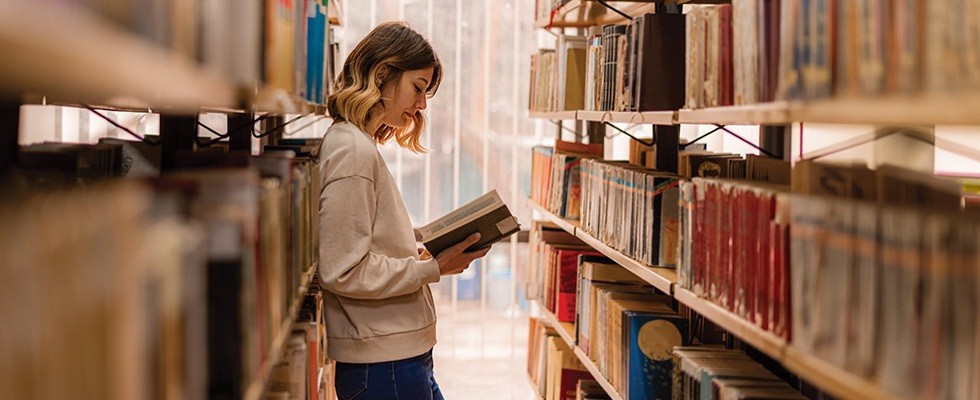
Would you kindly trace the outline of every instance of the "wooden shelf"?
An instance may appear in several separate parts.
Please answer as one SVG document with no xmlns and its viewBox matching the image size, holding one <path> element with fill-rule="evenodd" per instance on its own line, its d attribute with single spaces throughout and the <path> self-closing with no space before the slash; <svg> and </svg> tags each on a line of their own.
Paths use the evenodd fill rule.
<svg viewBox="0 0 980 400">
<path fill-rule="evenodd" d="M 845 371 L 836 366 L 803 351 L 789 344 L 785 350 L 785 354 L 782 363 L 787 369 L 830 394 L 834 397 L 844 399 L 893 399 L 897 400 L 902 398 L 867 380 Z"/>
<path fill-rule="evenodd" d="M 874 98 L 843 98 L 806 102 L 802 101 L 769 103 L 679 111 L 678 122 L 684 124 L 759 124 L 776 125 L 800 122 L 838 124 L 905 125 L 980 125 L 980 94 L 966 95 L 897 96 Z"/>
<path fill-rule="evenodd" d="M 313 263 L 301 276 L 301 283 L 289 308 L 286 317 L 282 323 L 279 331 L 276 335 L 269 350 L 260 367 L 259 373 L 246 389 L 244 399 L 249 400 L 256 400 L 261 399 L 270 376 L 272 369 L 281 359 L 285 350 L 285 346 L 291 333 L 295 321 L 298 315 L 302 302 L 308 291 L 313 275 L 317 270 L 317 264 Z"/>
<path fill-rule="evenodd" d="M 529 204 L 549 221 L 554 223 L 567 232 L 575 236 L 624 267 L 651 285 L 668 294 L 672 293 L 673 286 L 676 282 L 676 271 L 671 268 L 664 268 L 649 266 L 631 258 L 607 245 L 590 234 L 581 229 L 579 221 L 564 219 L 559 217 L 533 201 L 529 200 Z"/>
<path fill-rule="evenodd" d="M 578 111 L 576 115 L 577 119 L 585 121 L 601 121 L 621 123 L 643 124 L 666 125 L 673 125 L 677 123 L 677 111 L 634 112 L 617 112 L 595 111 Z"/>
<path fill-rule="evenodd" d="M 0 14 L 0 53 L 4 54 L 4 62 L 0 64 L 0 95 L 40 94 L 52 100 L 90 103 L 117 107 L 169 109 L 180 112 L 191 112 L 203 106 L 239 107 L 241 103 L 240 93 L 232 83 L 201 68 L 193 61 L 115 26 L 108 24 L 92 13 L 79 7 L 48 1 L 26 1 L 5 3 Z"/>
<path fill-rule="evenodd" d="M 786 341 L 764 330 L 710 301 L 697 297 L 694 293 L 677 286 L 674 290 L 674 297 L 680 302 L 751 345 L 776 360 L 782 360 L 786 345 Z"/>
<path fill-rule="evenodd" d="M 810 123 L 888 125 L 980 125 L 980 94 L 975 95 L 888 97 L 872 99 L 837 99 L 807 102 L 781 102 L 699 109 L 684 109 L 676 111 L 641 112 L 575 111 L 549 112 L 530 112 L 530 118 L 559 120 L 604 121 L 608 122 L 663 125 L 686 124 L 761 125 L 785 125 L 799 122 Z"/>
<path fill-rule="evenodd" d="M 649 284 L 662 291 L 671 295 L 677 279 L 675 270 L 671 268 L 665 268 L 649 266 L 631 258 L 620 252 L 610 247 L 590 234 L 581 229 L 576 229 L 575 235 L 586 243 L 628 270 Z"/>
<path fill-rule="evenodd" d="M 550 312 L 538 302 L 534 301 L 538 306 L 547 324 L 555 329 L 559 335 L 573 351 L 576 356 L 594 378 L 606 392 L 612 400 L 621 400 L 624 398 L 618 394 L 613 386 L 600 372 L 598 368 L 595 364 L 577 345 L 574 336 L 575 329 L 574 324 L 558 321 L 555 315 Z"/>
<path fill-rule="evenodd" d="M 538 28 L 582 28 L 592 26 L 610 24 L 626 24 L 629 20 L 593 0 L 572 0 L 565 4 L 554 13 L 553 21 L 550 15 L 545 16 L 536 20 L 534 26 Z M 655 3 L 670 3 L 711 4 L 730 3 L 730 0 L 634 0 L 632 1 L 608 1 L 609 4 L 631 17 L 635 17 L 655 11 Z"/>
<path fill-rule="evenodd" d="M 580 222 L 576 220 L 566 219 L 560 217 L 550 212 L 544 207 L 529 199 L 528 202 L 532 207 L 532 208 L 538 211 L 549 221 L 555 224 L 570 234 L 575 235 L 580 226 Z"/>
<path fill-rule="evenodd" d="M 722 107 L 693 110 L 681 109 L 678 113 L 678 122 L 682 124 L 747 124 L 751 125 L 758 124 L 786 124 L 791 122 L 788 105 L 784 103 L 768 103 L 763 104 L 740 106 Z"/>
<path fill-rule="evenodd" d="M 716 304 L 696 296 L 693 292 L 676 286 L 676 271 L 672 269 L 647 266 L 615 250 L 583 230 L 578 222 L 560 218 L 529 199 L 529 204 L 547 219 L 615 261 L 658 289 L 670 294 L 678 301 L 775 360 L 800 377 L 836 397 L 848 399 L 855 398 L 898 399 L 895 395 L 872 383 L 791 346 L 783 339 L 762 329 Z M 568 324 L 567 331 L 558 330 L 560 335 L 567 341 L 574 344 L 574 327 Z M 576 347 L 576 353 L 593 375 L 598 375 L 598 370 L 586 362 L 587 356 Z M 543 312 L 552 326 L 559 326 L 557 319 L 542 307 Z"/>
<path fill-rule="evenodd" d="M 570 111 L 548 112 L 540 112 L 530 111 L 529 114 L 530 118 L 537 119 L 562 120 L 577 120 L 577 111 Z"/>
</svg>

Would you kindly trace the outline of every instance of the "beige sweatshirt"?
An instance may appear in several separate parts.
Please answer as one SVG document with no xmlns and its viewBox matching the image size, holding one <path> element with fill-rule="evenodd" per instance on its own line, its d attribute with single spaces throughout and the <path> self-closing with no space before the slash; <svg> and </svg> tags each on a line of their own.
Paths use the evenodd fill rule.
<svg viewBox="0 0 980 400">
<path fill-rule="evenodd" d="M 321 189 L 319 201 L 319 272 L 326 290 L 325 296 L 328 354 L 334 360 L 351 363 L 369 363 L 404 359 L 422 354 L 434 346 L 436 339 L 434 303 L 428 284 L 440 281 L 440 271 L 435 259 L 419 260 L 412 224 L 400 193 L 373 139 L 353 124 L 338 121 L 328 129 L 320 147 L 320 163 Z"/>
</svg>

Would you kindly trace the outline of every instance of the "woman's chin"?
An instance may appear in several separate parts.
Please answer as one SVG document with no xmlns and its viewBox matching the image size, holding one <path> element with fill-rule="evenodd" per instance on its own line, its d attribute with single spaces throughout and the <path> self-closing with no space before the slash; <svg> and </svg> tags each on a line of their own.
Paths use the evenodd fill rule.
<svg viewBox="0 0 980 400">
<path fill-rule="evenodd" d="M 390 121 L 386 121 L 385 125 L 398 129 L 402 129 L 410 125 L 413 120 L 411 116 L 407 113 L 403 113 L 400 119 L 395 119 Z"/>
</svg>

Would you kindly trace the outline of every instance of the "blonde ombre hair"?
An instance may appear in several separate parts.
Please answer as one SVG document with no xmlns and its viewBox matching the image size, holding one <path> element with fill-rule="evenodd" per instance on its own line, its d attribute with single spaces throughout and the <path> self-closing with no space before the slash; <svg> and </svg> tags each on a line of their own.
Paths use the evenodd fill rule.
<svg viewBox="0 0 980 400">
<path fill-rule="evenodd" d="M 426 89 L 426 96 L 431 98 L 436 92 L 441 82 L 441 64 L 431 45 L 419 34 L 403 22 L 386 22 L 373 29 L 353 50 L 348 56 L 341 72 L 334 83 L 334 89 L 327 101 L 327 111 L 337 121 L 348 121 L 367 133 L 367 123 L 385 111 L 381 95 L 381 86 L 391 82 L 398 82 L 404 72 L 433 67 L 433 76 Z M 427 121 L 420 110 L 413 117 L 413 122 L 401 129 L 382 124 L 376 132 L 371 132 L 376 141 L 383 144 L 394 138 L 401 147 L 420 154 L 426 150 L 420 143 L 420 138 Z"/>
</svg>

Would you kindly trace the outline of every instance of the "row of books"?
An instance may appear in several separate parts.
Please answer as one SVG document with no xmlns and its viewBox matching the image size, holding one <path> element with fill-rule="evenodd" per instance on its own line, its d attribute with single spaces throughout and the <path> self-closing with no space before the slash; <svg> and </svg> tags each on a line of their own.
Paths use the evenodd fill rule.
<svg viewBox="0 0 980 400">
<path fill-rule="evenodd" d="M 646 285 L 624 268 L 607 259 L 597 258 L 590 259 L 583 257 L 579 264 L 579 307 L 575 325 L 577 343 L 595 364 L 600 372 L 625 399 L 666 398 L 670 396 L 671 381 L 669 372 L 673 366 L 669 356 L 672 347 L 689 344 L 689 328 L 687 319 L 678 315 L 671 307 L 672 298 Z"/>
<path fill-rule="evenodd" d="M 612 383 L 617 392 L 630 399 L 661 398 L 670 394 L 670 366 L 663 363 L 665 359 L 669 362 L 669 351 L 672 346 L 686 344 L 688 335 L 687 320 L 678 316 L 670 307 L 671 296 L 661 294 L 622 267 L 613 263 L 569 233 L 543 223 L 535 223 L 532 234 L 533 268 L 540 268 L 544 279 L 541 303 L 561 323 L 574 324 L 575 345 L 591 359 L 605 379 Z M 651 374 L 651 370 L 668 371 L 663 374 Z M 575 382 L 565 382 L 564 386 L 574 388 Z M 655 347 L 641 343 L 656 343 Z"/>
<path fill-rule="evenodd" d="M 586 144 L 567 142 L 558 140 L 554 147 L 542 146 L 534 146 L 532 156 L 531 199 L 562 218 L 578 219 L 581 211 L 582 194 L 581 189 L 581 165 L 584 160 L 602 157 L 603 148 L 601 144 Z"/>
<path fill-rule="evenodd" d="M 546 321 L 536 318 L 531 318 L 529 322 L 529 331 L 527 363 L 527 371 L 533 387 L 540 398 L 547 400 L 571 400 L 576 399 L 578 390 L 578 382 L 592 380 L 592 376 L 567 344 L 551 326 Z"/>
<path fill-rule="evenodd" d="M 680 184 L 680 256 L 677 285 L 730 310 L 735 314 L 780 337 L 788 338 L 790 334 L 788 239 L 789 187 L 755 182 L 700 178 L 696 177 Z"/>
<path fill-rule="evenodd" d="M 324 103 L 331 86 L 339 48 L 327 19 L 327 7 L 336 7 L 335 0 L 272 0 L 241 2 L 230 0 L 216 0 L 201 4 L 195 1 L 143 0 L 80 0 L 75 2 L 110 22 L 197 62 L 239 85 L 252 88 L 265 84 L 282 89 L 313 102 Z"/>
<path fill-rule="evenodd" d="M 574 352 L 583 353 L 604 381 L 609 382 L 617 396 L 626 399 L 673 398 L 719 398 L 719 391 L 789 390 L 787 398 L 800 398 L 800 394 L 741 352 L 710 347 L 686 347 L 692 342 L 693 320 L 674 311 L 672 297 L 658 291 L 623 267 L 584 248 L 579 248 L 576 257 L 562 257 L 559 270 L 576 270 L 574 274 L 562 274 L 560 286 L 568 285 L 575 289 L 574 318 L 570 321 L 556 318 L 562 326 L 548 326 L 547 322 L 532 318 L 528 358 L 528 372 L 544 398 L 572 399 L 576 393 L 604 398 L 605 394 L 590 381 L 600 377 L 591 375 Z M 541 258 L 540 250 L 576 242 L 574 237 L 545 223 L 536 222 L 531 236 L 538 243 L 532 246 L 533 258 Z M 564 295 L 559 285 L 545 290 L 545 298 L 559 298 Z M 571 345 L 562 340 L 556 329 L 566 329 L 573 339 Z M 702 387 L 714 388 L 714 395 L 706 391 L 706 397 L 697 397 Z M 544 349 L 549 347 L 552 353 L 549 357 Z M 707 386 L 696 384 L 705 381 Z"/>
<path fill-rule="evenodd" d="M 339 55 L 339 45 L 334 38 L 334 31 L 327 21 L 329 0 L 267 0 L 265 7 L 265 29 L 266 35 L 264 45 L 264 82 L 274 87 L 284 89 L 310 101 L 320 104 L 324 103 L 332 87 Z"/>
<path fill-rule="evenodd" d="M 980 16 L 962 11 L 980 6 L 975 0 L 966 0 L 960 4 L 911 0 L 885 1 L 864 0 L 858 1 L 815 0 L 803 1 L 754 0 L 733 0 L 730 5 L 692 6 L 688 14 L 687 108 L 750 104 L 780 100 L 818 99 L 836 96 L 844 97 L 975 91 L 980 89 L 980 80 L 968 73 L 968 66 L 980 57 L 976 39 L 962 33 L 980 28 Z"/>
<path fill-rule="evenodd" d="M 61 387 L 73 391 L 44 397 L 110 398 L 119 390 L 122 398 L 141 398 L 152 393 L 160 397 L 199 398 L 240 398 L 269 359 L 274 339 L 282 336 L 290 305 L 298 298 L 302 276 L 316 261 L 316 160 L 281 151 L 268 151 L 262 156 L 227 154 L 225 158 L 246 161 L 238 168 L 207 167 L 208 160 L 221 159 L 213 154 L 186 155 L 184 162 L 195 167 L 156 177 L 120 180 L 91 179 L 83 169 L 66 167 L 62 159 L 34 158 L 37 168 L 53 167 L 64 179 L 38 195 L 38 189 L 14 190 L 1 208 L 16 215 L 28 215 L 32 219 L 7 224 L 1 233 L 7 256 L 19 259 L 2 267 L 4 292 L 12 293 L 8 299 L 38 312 L 23 313 L 21 308 L 0 307 L 3 326 L 20 326 L 24 334 L 12 334 L 3 345 L 30 362 L 13 364 L 45 366 L 18 372 L 26 377 L 19 385 L 3 385 L 14 394 L 3 398 L 32 398 L 39 385 Z M 81 348 L 93 366 L 62 362 L 65 356 L 77 357 Z M 81 146 L 73 150 L 77 155 L 103 151 Z M 45 300 L 46 291 L 66 297 L 56 302 Z M 33 332 L 48 331 L 46 340 L 36 341 Z M 14 370 L 4 367 L 2 376 L 17 376 Z M 111 164 L 119 168 L 118 146 Z M 76 334 L 80 328 L 89 334 Z"/>
<path fill-rule="evenodd" d="M 681 180 L 678 175 L 640 167 L 624 161 L 582 160 L 581 191 L 582 195 L 581 220 L 582 229 L 618 251 L 649 265 L 672 267 L 677 265 L 678 231 L 678 186 Z"/>
<path fill-rule="evenodd" d="M 710 347 L 675 347 L 671 354 L 673 361 L 673 376 L 674 386 L 671 398 L 681 400 L 695 400 L 710 399 L 714 400 L 765 399 L 803 400 L 807 398 L 798 391 L 741 351 Z"/>
<path fill-rule="evenodd" d="M 332 384 L 333 364 L 326 359 L 326 329 L 323 318 L 323 298 L 319 278 L 315 275 L 310 285 L 309 291 L 305 297 L 281 360 L 272 371 L 263 397 L 269 399 L 326 400 L 336 398 Z"/>
<path fill-rule="evenodd" d="M 980 28 L 980 17 L 965 11 L 980 7 L 978 0 L 964 0 L 954 4 L 916 0 L 877 1 L 873 0 L 848 1 L 828 0 L 787 1 L 775 0 L 733 0 L 731 4 L 690 5 L 687 14 L 647 14 L 634 18 L 630 24 L 593 27 L 585 37 L 560 36 L 556 48 L 540 52 L 551 57 L 545 68 L 532 62 L 532 111 L 590 110 L 607 111 L 648 111 L 740 105 L 787 100 L 928 93 L 974 92 L 980 89 L 980 79 L 969 73 L 970 67 L 980 59 L 980 42 L 971 35 L 962 34 Z"/>
<path fill-rule="evenodd" d="M 686 150 L 679 153 L 679 174 L 685 177 L 722 178 L 740 179 L 778 184 L 788 185 L 791 180 L 791 166 L 790 162 L 774 158 L 749 154 L 744 156 L 736 154 Z"/>
<path fill-rule="evenodd" d="M 531 111 L 585 110 L 608 111 L 653 111 L 678 109 L 684 104 L 684 54 L 685 16 L 678 14 L 655 14 L 649 13 L 637 17 L 628 25 L 607 25 L 591 28 L 588 36 L 559 35 L 555 49 L 545 49 L 532 56 L 531 77 Z"/>
<path fill-rule="evenodd" d="M 831 183 L 813 188 L 794 188 L 791 211 L 791 281 L 793 312 L 793 345 L 859 376 L 865 377 L 893 392 L 921 398 L 937 397 L 974 398 L 980 391 L 974 380 L 960 378 L 960 374 L 976 375 L 976 360 L 980 347 L 976 340 L 976 318 L 970 308 L 976 303 L 980 274 L 980 219 L 975 210 L 961 210 L 960 183 L 894 167 L 871 171 L 859 166 L 810 165 L 808 174 Z"/>
<path fill-rule="evenodd" d="M 558 228 L 547 225 L 535 224 L 529 243 L 533 249 L 534 263 L 533 270 L 540 271 L 540 275 L 532 276 L 529 282 L 538 284 L 541 289 L 541 294 L 538 298 L 546 309 L 555 315 L 558 320 L 564 322 L 574 322 L 577 302 L 576 282 L 578 259 L 582 254 L 597 256 L 601 254 L 586 245 L 579 239 Z"/>
<path fill-rule="evenodd" d="M 5 196 L 0 207 L 5 223 L 0 232 L 0 272 L 3 288 L 0 292 L 0 319 L 4 328 L 4 340 L 0 340 L 0 376 L 5 378 L 0 390 L 1 398 L 145 398 L 151 396 L 196 399 L 207 398 L 207 357 L 206 334 L 204 271 L 207 253 L 201 230 L 183 223 L 166 205 L 178 206 L 165 197 L 154 198 L 147 188 L 128 182 L 94 184 L 88 187 Z"/>
</svg>

